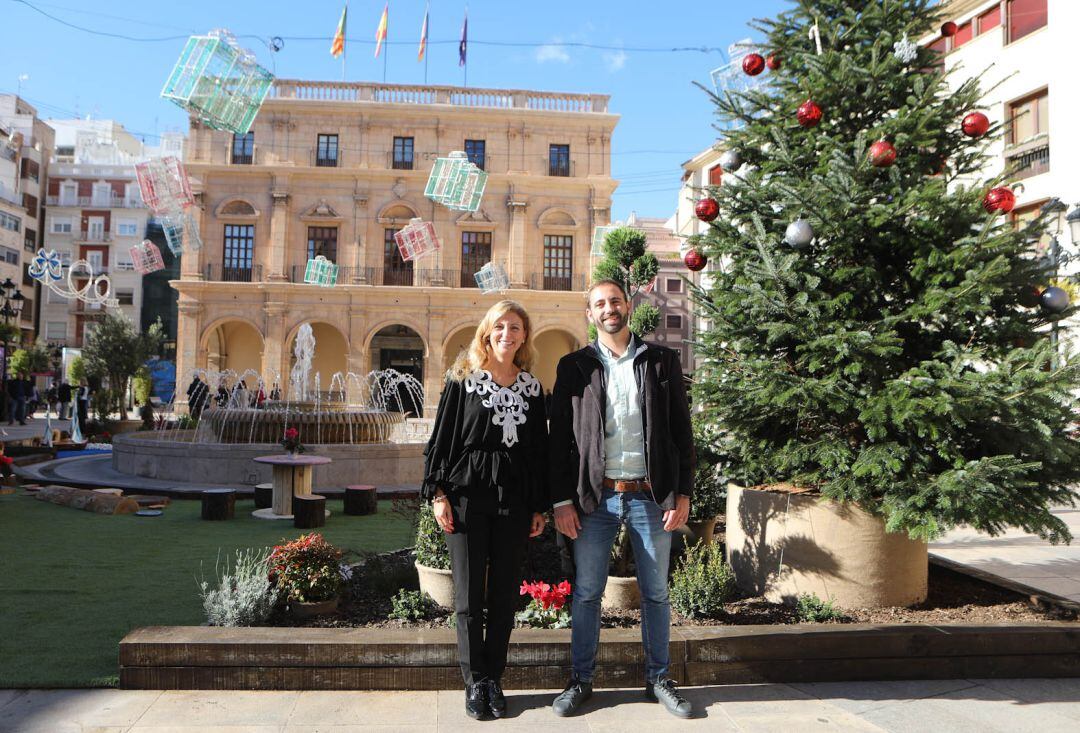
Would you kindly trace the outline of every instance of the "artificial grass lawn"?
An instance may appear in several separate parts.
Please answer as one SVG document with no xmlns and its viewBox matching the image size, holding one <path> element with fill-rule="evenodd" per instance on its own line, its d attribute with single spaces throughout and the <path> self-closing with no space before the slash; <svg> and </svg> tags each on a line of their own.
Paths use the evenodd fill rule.
<svg viewBox="0 0 1080 733">
<path fill-rule="evenodd" d="M 232 558 L 236 549 L 271 546 L 306 533 L 284 520 L 271 521 L 252 518 L 253 500 L 238 500 L 233 521 L 201 521 L 199 501 L 173 500 L 160 517 L 107 516 L 54 505 L 22 493 L 0 497 L 0 533 L 4 570 L 0 585 L 0 687 L 88 687 L 116 685 L 118 670 L 118 642 L 133 628 L 150 625 L 198 625 L 205 622 L 196 580 L 204 577 L 213 584 L 217 558 Z M 408 521 L 391 513 L 390 501 L 379 501 L 379 514 L 367 516 L 345 516 L 340 501 L 327 501 L 332 515 L 318 531 L 343 551 L 378 552 L 401 548 L 413 544 Z"/>
</svg>

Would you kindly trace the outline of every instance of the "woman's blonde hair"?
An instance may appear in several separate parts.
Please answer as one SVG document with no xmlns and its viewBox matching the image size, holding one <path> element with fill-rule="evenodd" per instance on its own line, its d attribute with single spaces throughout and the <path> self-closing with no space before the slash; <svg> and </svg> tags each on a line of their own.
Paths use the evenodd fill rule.
<svg viewBox="0 0 1080 733">
<path fill-rule="evenodd" d="M 510 311 L 521 317 L 526 337 L 514 355 L 514 364 L 524 371 L 530 370 L 535 359 L 535 352 L 532 342 L 532 331 L 530 319 L 524 307 L 515 301 L 509 300 L 502 300 L 493 305 L 487 312 L 479 324 L 469 347 L 459 354 L 449 372 L 449 377 L 459 382 L 472 373 L 486 367 L 490 354 L 490 345 L 488 340 L 495 323 Z"/>
</svg>

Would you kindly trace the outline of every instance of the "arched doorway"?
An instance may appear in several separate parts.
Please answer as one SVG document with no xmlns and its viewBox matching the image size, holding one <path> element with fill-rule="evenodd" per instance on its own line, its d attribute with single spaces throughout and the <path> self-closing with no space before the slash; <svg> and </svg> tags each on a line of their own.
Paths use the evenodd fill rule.
<svg viewBox="0 0 1080 733">
<path fill-rule="evenodd" d="M 372 339 L 369 348 L 371 370 L 393 369 L 403 374 L 412 375 L 422 386 L 424 379 L 424 359 L 426 347 L 418 333 L 411 328 L 402 324 L 392 324 L 384 327 L 378 331 Z M 388 409 L 410 413 L 415 416 L 424 415 L 423 389 L 419 389 L 419 394 L 410 393 L 402 384 L 398 386 L 398 399 L 388 404 Z"/>
<path fill-rule="evenodd" d="M 460 353 L 468 348 L 475 333 L 476 325 L 469 325 L 461 328 L 453 333 L 447 341 L 443 351 L 444 355 L 444 372 L 449 370 L 456 360 Z"/>
<path fill-rule="evenodd" d="M 315 347 L 312 363 L 309 391 L 316 390 L 316 376 L 318 380 L 317 387 L 322 399 L 328 399 L 332 379 L 337 372 L 344 376 L 348 370 L 349 347 L 344 336 L 336 327 L 324 322 L 309 321 L 315 341 Z M 289 371 L 281 377 L 288 385 L 292 368 L 296 360 L 294 351 L 299 325 L 287 342 Z"/>
<path fill-rule="evenodd" d="M 534 341 L 534 345 L 537 355 L 532 372 L 541 383 L 546 391 L 551 391 L 554 386 L 558 362 L 565 355 L 581 347 L 578 340 L 572 333 L 554 327 L 537 335 Z"/>
<path fill-rule="evenodd" d="M 220 323 L 209 330 L 205 337 L 206 362 L 203 366 L 209 370 L 220 371 L 231 370 L 239 374 L 249 370 L 262 374 L 262 361 L 263 339 L 258 330 L 249 323 L 239 320 L 228 320 Z"/>
</svg>

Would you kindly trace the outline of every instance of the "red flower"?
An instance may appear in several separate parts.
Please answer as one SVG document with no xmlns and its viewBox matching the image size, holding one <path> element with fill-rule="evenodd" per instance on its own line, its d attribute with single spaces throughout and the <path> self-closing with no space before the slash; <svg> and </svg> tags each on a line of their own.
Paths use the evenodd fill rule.
<svg viewBox="0 0 1080 733">
<path fill-rule="evenodd" d="M 287 440 L 294 440 L 298 438 L 299 434 L 298 429 L 291 427 L 284 430 L 284 438 Z"/>
</svg>

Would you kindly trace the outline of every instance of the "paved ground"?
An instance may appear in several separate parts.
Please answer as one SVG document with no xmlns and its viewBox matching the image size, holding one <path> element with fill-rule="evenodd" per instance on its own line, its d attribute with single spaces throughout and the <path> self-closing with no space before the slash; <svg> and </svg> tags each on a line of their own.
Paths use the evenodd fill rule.
<svg viewBox="0 0 1080 733">
<path fill-rule="evenodd" d="M 800 733 L 809 731 L 994 732 L 1074 733 L 1080 729 L 1080 680 L 950 680 L 946 681 L 829 683 L 800 685 L 741 685 L 686 689 L 686 694 L 703 712 L 693 721 L 676 720 L 655 704 L 643 702 L 637 690 L 598 691 L 581 716 L 568 719 L 555 718 L 548 707 L 555 692 L 510 693 L 510 719 L 475 723 L 464 716 L 462 692 L 261 692 L 76 690 L 0 691 L 0 731 L 63 733 L 70 731 L 222 731 L 251 733 L 267 731 L 346 733 L 365 731 L 452 731 L 484 728 L 488 730 L 574 733 L 578 731 L 750 731 Z"/>
<path fill-rule="evenodd" d="M 930 552 L 947 559 L 1053 595 L 1080 602 L 1080 508 L 1060 508 L 1053 512 L 1066 523 L 1076 538 L 1072 545 L 1050 545 L 1047 541 L 1019 530 L 1012 530 L 999 537 L 992 537 L 967 529 L 959 529 L 950 533 L 941 540 L 930 545 Z"/>
</svg>

